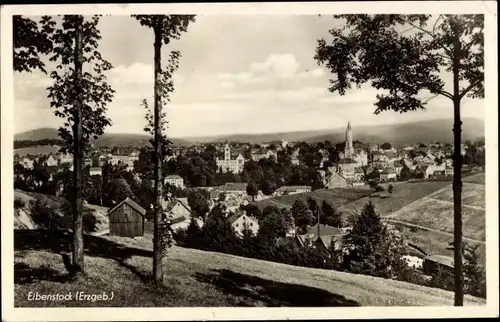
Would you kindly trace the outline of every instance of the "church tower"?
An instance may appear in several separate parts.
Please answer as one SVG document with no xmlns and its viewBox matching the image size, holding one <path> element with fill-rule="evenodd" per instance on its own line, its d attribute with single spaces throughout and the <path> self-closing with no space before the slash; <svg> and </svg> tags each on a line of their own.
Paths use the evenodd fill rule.
<svg viewBox="0 0 500 322">
<path fill-rule="evenodd" d="M 224 150 L 224 159 L 226 160 L 230 160 L 230 148 L 228 144 L 226 142 Z"/>
<path fill-rule="evenodd" d="M 345 134 L 345 146 L 344 157 L 347 158 L 352 158 L 352 157 L 354 154 L 353 142 L 352 135 L 352 131 L 351 126 L 349 121 L 347 127 Z"/>
</svg>

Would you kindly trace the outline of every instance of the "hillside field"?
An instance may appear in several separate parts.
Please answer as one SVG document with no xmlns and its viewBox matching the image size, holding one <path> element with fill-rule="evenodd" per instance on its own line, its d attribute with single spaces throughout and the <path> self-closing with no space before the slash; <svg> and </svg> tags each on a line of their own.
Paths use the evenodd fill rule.
<svg viewBox="0 0 500 322">
<path fill-rule="evenodd" d="M 392 219 L 407 222 L 413 224 L 443 231 L 453 234 L 453 200 L 452 187 L 448 186 L 436 192 L 420 199 L 394 212 L 386 217 Z M 464 183 L 463 188 L 462 212 L 463 222 L 463 233 L 465 237 L 481 241 L 485 241 L 485 199 L 484 186 L 468 183 Z"/>
<path fill-rule="evenodd" d="M 453 293 L 442 290 L 391 280 L 327 270 L 306 268 L 198 250 L 173 247 L 164 263 L 165 277 L 163 286 L 154 286 L 149 282 L 152 260 L 150 236 L 146 236 L 141 240 L 85 236 L 86 266 L 87 277 L 74 280 L 67 274 L 65 264 L 70 260 L 67 254 L 71 236 L 63 232 L 32 230 L 15 230 L 14 301 L 16 307 L 84 306 L 131 307 L 163 307 L 268 306 L 272 307 L 283 306 L 331 307 L 340 306 L 453 306 Z M 92 302 L 78 301 L 59 302 L 55 301 L 27 301 L 28 292 L 55 293 L 65 293 L 77 291 L 96 294 L 113 292 L 113 300 Z M 485 305 L 484 300 L 466 296 L 465 305 Z"/>
</svg>

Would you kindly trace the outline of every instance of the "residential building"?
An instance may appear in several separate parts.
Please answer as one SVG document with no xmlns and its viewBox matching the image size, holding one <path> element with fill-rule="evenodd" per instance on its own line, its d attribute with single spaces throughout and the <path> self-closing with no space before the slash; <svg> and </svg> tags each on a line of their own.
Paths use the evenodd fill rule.
<svg viewBox="0 0 500 322">
<path fill-rule="evenodd" d="M 346 179 L 353 181 L 354 179 L 355 173 L 355 169 L 359 166 L 358 162 L 348 158 L 343 158 L 345 159 L 342 159 L 333 166 L 328 169 L 332 174 L 338 172 L 343 175 Z"/>
<path fill-rule="evenodd" d="M 364 172 L 363 168 L 359 167 L 356 167 L 354 171 L 353 184 L 363 184 L 364 178 Z"/>
<path fill-rule="evenodd" d="M 54 156 L 50 155 L 47 159 L 45 163 L 46 163 L 46 166 L 51 167 L 56 166 L 58 165 L 58 161 Z"/>
<path fill-rule="evenodd" d="M 351 187 L 352 183 L 340 173 L 339 172 L 335 172 L 327 179 L 326 186 L 328 189 L 343 188 Z"/>
<path fill-rule="evenodd" d="M 415 256 L 408 255 L 404 255 L 401 259 L 405 261 L 407 263 L 408 267 L 416 269 L 422 269 L 424 260 L 422 258 Z"/>
<path fill-rule="evenodd" d="M 425 170 L 425 177 L 428 178 L 429 178 L 436 175 L 445 175 L 446 167 L 443 163 L 442 165 L 429 165 Z"/>
<path fill-rule="evenodd" d="M 218 194 L 223 193 L 227 195 L 241 196 L 245 196 L 247 193 L 246 194 L 247 183 L 226 183 L 225 185 L 219 186 L 214 189 Z"/>
<path fill-rule="evenodd" d="M 219 169 L 223 172 L 227 172 L 240 173 L 243 169 L 245 163 L 245 159 L 241 153 L 238 153 L 235 157 L 231 153 L 231 149 L 227 143 L 226 143 L 224 147 L 224 155 L 222 159 L 216 158 L 216 164 Z"/>
<path fill-rule="evenodd" d="M 303 193 L 309 192 L 313 189 L 312 188 L 311 186 L 282 186 L 277 189 L 276 190 L 273 194 L 275 196 L 289 195 Z"/>
<path fill-rule="evenodd" d="M 170 213 L 172 217 L 172 226 L 171 226 L 174 231 L 180 229 L 186 229 L 189 225 L 192 218 L 192 213 L 187 198 L 173 198 L 171 203 L 167 204 L 166 201 L 162 201 L 162 206 L 166 212 Z M 198 222 L 200 227 L 204 226 L 200 218 Z"/>
<path fill-rule="evenodd" d="M 183 189 L 185 188 L 183 178 L 177 175 L 167 175 L 164 180 L 165 184 L 167 184 L 167 183 L 178 188 Z"/>
<path fill-rule="evenodd" d="M 453 258 L 447 256 L 441 255 L 432 255 L 425 257 L 423 263 L 423 270 L 426 275 L 430 275 L 434 272 L 439 268 L 448 271 L 449 273 L 453 273 L 454 267 L 454 262 Z"/>
<path fill-rule="evenodd" d="M 59 164 L 72 164 L 73 162 L 73 155 L 69 153 L 60 153 L 59 158 Z"/>
<path fill-rule="evenodd" d="M 93 163 L 91 159 L 89 158 L 85 158 L 84 161 L 84 167 L 92 167 Z"/>
<path fill-rule="evenodd" d="M 98 158 L 98 166 L 101 167 L 105 166 L 105 165 L 108 161 L 108 157 L 105 155 L 100 155 Z"/>
<path fill-rule="evenodd" d="M 100 167 L 91 167 L 89 170 L 90 177 L 91 176 L 98 175 L 102 176 L 102 168 Z"/>
<path fill-rule="evenodd" d="M 322 247 L 326 249 L 330 249 L 332 241 L 334 243 L 337 250 L 342 248 L 342 238 L 345 233 L 339 228 L 321 224 L 317 224 L 307 228 L 306 234 L 296 235 L 295 241 L 299 247 L 303 247 L 307 245 L 312 245 L 316 247 Z"/>
<path fill-rule="evenodd" d="M 387 167 L 380 172 L 380 181 L 385 182 L 383 181 L 388 181 L 395 180 L 397 176 L 395 169 L 391 167 Z"/>
<path fill-rule="evenodd" d="M 255 236 L 258 232 L 259 228 L 258 220 L 257 219 L 242 213 L 238 213 L 232 215 L 228 217 L 228 220 L 238 236 L 242 236 L 242 231 L 246 228 L 253 232 L 251 233 Z"/>
<path fill-rule="evenodd" d="M 24 169 L 33 169 L 34 167 L 34 160 L 26 157 L 22 159 L 21 164 L 22 165 Z"/>
<path fill-rule="evenodd" d="M 253 161 L 258 161 L 261 159 L 267 159 L 271 157 L 274 157 L 275 162 L 277 159 L 277 152 L 271 149 L 265 148 L 264 149 L 254 150 L 251 153 L 251 157 Z"/>
<path fill-rule="evenodd" d="M 291 164 L 295 165 L 299 165 L 300 163 L 299 154 L 300 156 L 300 149 L 296 148 L 292 153 L 291 158 Z"/>
<path fill-rule="evenodd" d="M 397 176 L 399 176 L 404 166 L 403 165 L 401 162 L 402 161 L 395 161 L 393 164 L 393 166 Z"/>
</svg>

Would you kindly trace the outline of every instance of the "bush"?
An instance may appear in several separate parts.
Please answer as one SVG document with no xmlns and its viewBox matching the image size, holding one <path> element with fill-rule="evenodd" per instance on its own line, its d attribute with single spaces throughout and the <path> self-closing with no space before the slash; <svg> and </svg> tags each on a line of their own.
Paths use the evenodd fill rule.
<svg viewBox="0 0 500 322">
<path fill-rule="evenodd" d="M 37 198 L 30 201 L 30 205 L 29 208 L 31 212 L 31 216 L 34 222 L 39 226 L 46 229 L 57 228 L 53 226 L 57 226 L 56 222 L 52 222 L 57 217 L 54 210 L 48 203 L 46 199 L 41 198 Z"/>
<path fill-rule="evenodd" d="M 14 202 L 14 208 L 17 209 L 25 207 L 26 203 L 24 200 L 18 197 L 15 197 Z"/>
<path fill-rule="evenodd" d="M 429 286 L 430 282 L 429 279 L 424 276 L 421 271 L 413 268 L 406 268 L 401 271 L 399 277 L 398 275 L 398 280 L 399 280 L 410 283 L 425 286 Z"/>
</svg>

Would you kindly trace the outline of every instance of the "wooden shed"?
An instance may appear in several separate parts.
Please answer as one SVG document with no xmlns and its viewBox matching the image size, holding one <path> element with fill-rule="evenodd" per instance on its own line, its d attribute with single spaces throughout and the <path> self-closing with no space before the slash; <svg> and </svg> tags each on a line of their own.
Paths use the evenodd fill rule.
<svg viewBox="0 0 500 322">
<path fill-rule="evenodd" d="M 108 212 L 109 222 L 109 234 L 112 236 L 131 237 L 144 236 L 144 227 L 146 210 L 138 204 L 129 198 L 126 198 Z"/>
</svg>

